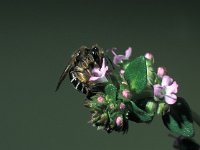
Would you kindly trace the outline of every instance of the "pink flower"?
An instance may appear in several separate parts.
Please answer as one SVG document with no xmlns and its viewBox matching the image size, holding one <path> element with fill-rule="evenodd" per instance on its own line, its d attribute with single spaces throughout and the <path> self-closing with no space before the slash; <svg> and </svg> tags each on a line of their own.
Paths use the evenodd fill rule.
<svg viewBox="0 0 200 150">
<path fill-rule="evenodd" d="M 120 116 L 119 115 L 116 119 L 116 124 L 119 128 L 120 127 L 123 125 L 123 118 Z"/>
<path fill-rule="evenodd" d="M 129 90 L 125 89 L 122 91 L 122 93 L 123 97 L 127 98 L 127 99 L 131 97 L 131 94 Z"/>
<path fill-rule="evenodd" d="M 166 103 L 170 104 L 174 104 L 176 102 L 177 98 L 176 94 L 178 91 L 178 85 L 175 80 L 174 82 L 173 79 L 166 75 L 164 76 L 163 76 L 161 85 L 159 84 L 154 85 L 154 96 L 160 99 L 164 99 Z"/>
<path fill-rule="evenodd" d="M 104 98 L 101 96 L 100 95 L 97 99 L 97 100 L 99 103 L 103 103 L 104 102 Z"/>
<path fill-rule="evenodd" d="M 131 55 L 132 51 L 132 48 L 130 47 L 125 51 L 125 55 L 120 55 L 122 54 L 118 55 L 114 52 L 114 49 L 112 49 L 112 53 L 114 54 L 113 62 L 115 65 L 122 62 L 124 60 L 128 60 Z"/>
<path fill-rule="evenodd" d="M 107 82 L 108 81 L 106 77 L 106 73 L 108 69 L 108 66 L 105 66 L 105 58 L 103 58 L 102 67 L 100 68 L 94 68 L 92 71 L 92 75 L 89 80 L 89 81 L 102 82 Z"/>
<path fill-rule="evenodd" d="M 157 71 L 157 75 L 161 78 L 165 75 L 166 75 L 166 69 L 163 67 L 158 67 Z"/>
<path fill-rule="evenodd" d="M 124 110 L 126 106 L 125 105 L 124 103 L 120 103 L 120 109 L 123 110 Z"/>
<path fill-rule="evenodd" d="M 155 59 L 154 58 L 152 54 L 148 52 L 148 53 L 145 54 L 145 58 L 151 60 Z"/>
</svg>

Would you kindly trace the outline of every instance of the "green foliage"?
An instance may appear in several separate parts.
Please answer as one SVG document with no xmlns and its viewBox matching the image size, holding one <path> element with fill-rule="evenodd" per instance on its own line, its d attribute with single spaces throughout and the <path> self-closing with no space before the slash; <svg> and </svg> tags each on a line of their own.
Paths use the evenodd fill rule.
<svg viewBox="0 0 200 150">
<path fill-rule="evenodd" d="M 190 137 L 194 136 L 193 121 L 190 109 L 188 105 L 184 99 L 179 97 L 178 98 L 176 103 L 172 105 L 167 104 L 164 100 L 160 99 L 155 99 L 153 91 L 153 85 L 157 84 L 161 82 L 161 78 L 158 77 L 153 68 L 153 61 L 146 59 L 143 55 L 132 60 L 127 60 L 122 62 L 120 67 L 124 68 L 124 75 L 119 75 L 119 70 L 111 74 L 109 80 L 104 87 L 105 87 L 101 92 L 97 93 L 93 96 L 89 100 L 85 102 L 85 106 L 89 108 L 92 114 L 90 122 L 99 129 L 104 129 L 109 133 L 113 131 L 123 132 L 123 133 L 127 132 L 128 128 L 128 122 L 129 120 L 133 121 L 137 123 L 150 123 L 153 119 L 156 113 L 162 115 L 163 123 L 170 131 L 179 135 Z M 119 118 L 122 123 L 119 124 Z"/>
<path fill-rule="evenodd" d="M 145 123 L 151 122 L 155 114 L 155 113 L 151 111 L 152 112 L 149 112 L 145 110 L 145 105 L 144 107 L 144 108 L 141 106 L 136 105 L 133 101 L 129 101 L 131 102 L 128 102 L 130 107 L 129 119 L 135 122 L 139 123 L 143 123 L 147 122 Z M 147 101 L 145 101 L 145 103 L 146 105 Z M 140 101 L 143 102 L 144 102 L 144 101 Z"/>
<path fill-rule="evenodd" d="M 128 83 L 130 87 L 131 90 L 136 92 L 138 94 L 140 93 L 146 88 L 147 84 L 147 73 L 146 58 L 143 56 L 141 56 L 131 61 L 127 67 L 126 67 L 124 75 L 125 79 Z"/>
<path fill-rule="evenodd" d="M 194 134 L 193 121 L 190 108 L 189 107 L 189 106 L 183 98 L 178 97 L 176 104 L 170 105 L 170 111 L 166 113 L 162 116 L 164 124 L 168 129 L 176 134 L 182 135 L 183 136 L 192 137 Z"/>
<path fill-rule="evenodd" d="M 109 101 L 114 100 L 116 100 L 117 89 L 116 88 L 113 84 L 108 84 L 105 88 L 106 99 Z"/>
<path fill-rule="evenodd" d="M 128 121 L 127 116 L 126 116 L 129 110 L 126 108 L 129 108 L 123 103 L 123 99 L 117 99 L 117 93 L 118 95 L 117 88 L 112 84 L 108 84 L 105 88 L 105 94 L 103 93 L 98 93 L 90 98 L 92 99 L 90 100 L 85 101 L 85 106 L 89 108 L 92 115 L 90 122 L 92 124 L 98 128 L 96 129 L 103 129 L 107 131 L 109 133 L 113 131 L 123 132 L 123 133 L 127 132 L 128 128 Z M 117 127 L 116 122 L 117 117 L 121 117 L 123 121 L 122 125 Z M 121 102 L 122 103 L 125 105 L 123 110 L 122 108 L 121 110 L 120 106 Z M 98 98 L 101 97 L 105 100 L 101 101 L 98 101 Z"/>
</svg>

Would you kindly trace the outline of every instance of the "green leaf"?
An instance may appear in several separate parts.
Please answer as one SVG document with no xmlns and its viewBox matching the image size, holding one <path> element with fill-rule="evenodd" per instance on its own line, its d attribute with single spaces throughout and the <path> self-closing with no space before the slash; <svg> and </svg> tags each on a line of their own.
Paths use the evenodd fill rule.
<svg viewBox="0 0 200 150">
<path fill-rule="evenodd" d="M 128 83 L 130 87 L 130 89 L 134 91 L 138 94 L 140 93 L 146 88 L 147 84 L 147 71 L 146 60 L 144 56 L 141 56 L 131 61 L 127 67 L 126 67 L 124 75 L 125 79 Z"/>
<path fill-rule="evenodd" d="M 182 135 L 183 136 L 192 137 L 194 134 L 193 121 L 190 108 L 186 101 L 182 98 L 178 97 L 176 104 L 170 105 L 170 111 L 164 114 L 162 117 L 164 124 L 170 131 L 176 134 Z"/>
<path fill-rule="evenodd" d="M 138 123 L 142 123 L 147 122 L 145 123 L 151 122 L 154 116 L 154 113 L 150 112 L 149 113 L 139 107 L 132 101 L 130 101 L 130 106 L 129 110 L 130 108 L 129 116 L 129 120 L 131 120 Z"/>
<path fill-rule="evenodd" d="M 109 100 L 116 100 L 117 89 L 116 88 L 113 84 L 109 84 L 105 87 L 106 99 Z"/>
</svg>

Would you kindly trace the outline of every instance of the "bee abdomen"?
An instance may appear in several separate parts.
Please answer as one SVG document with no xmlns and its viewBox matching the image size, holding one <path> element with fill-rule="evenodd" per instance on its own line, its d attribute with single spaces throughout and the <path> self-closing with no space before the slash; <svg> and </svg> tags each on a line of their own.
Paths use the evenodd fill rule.
<svg viewBox="0 0 200 150">
<path fill-rule="evenodd" d="M 73 85 L 75 89 L 83 93 L 83 94 L 87 94 L 88 93 L 88 89 L 86 85 L 79 80 L 76 76 L 73 71 L 70 71 L 69 74 L 70 81 Z"/>
</svg>

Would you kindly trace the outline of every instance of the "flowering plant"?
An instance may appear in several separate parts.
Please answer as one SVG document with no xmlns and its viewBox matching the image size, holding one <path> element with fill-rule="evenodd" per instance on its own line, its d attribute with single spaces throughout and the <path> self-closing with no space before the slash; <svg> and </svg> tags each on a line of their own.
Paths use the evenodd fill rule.
<svg viewBox="0 0 200 150">
<path fill-rule="evenodd" d="M 155 115 L 161 115 L 164 125 L 172 132 L 179 135 L 190 137 L 194 135 L 193 120 L 190 108 L 186 101 L 182 98 L 177 96 L 178 90 L 178 84 L 167 73 L 165 67 L 159 67 L 156 72 L 153 66 L 154 64 L 154 56 L 150 53 L 146 53 L 145 55 L 134 58 L 130 58 L 133 49 L 129 47 L 126 51 L 124 55 L 120 55 L 116 54 L 116 49 L 112 49 L 111 51 L 114 55 L 112 65 L 114 65 L 114 69 L 108 66 L 104 57 L 101 68 L 94 68 L 89 81 L 96 83 L 104 83 L 104 90 L 97 92 L 87 100 L 85 102 L 85 106 L 89 108 L 92 114 L 91 119 L 89 122 L 98 129 L 106 130 L 109 133 L 113 131 L 123 132 L 124 133 L 128 131 L 128 122 L 133 121 L 137 123 L 150 123 L 153 119 Z"/>
</svg>

